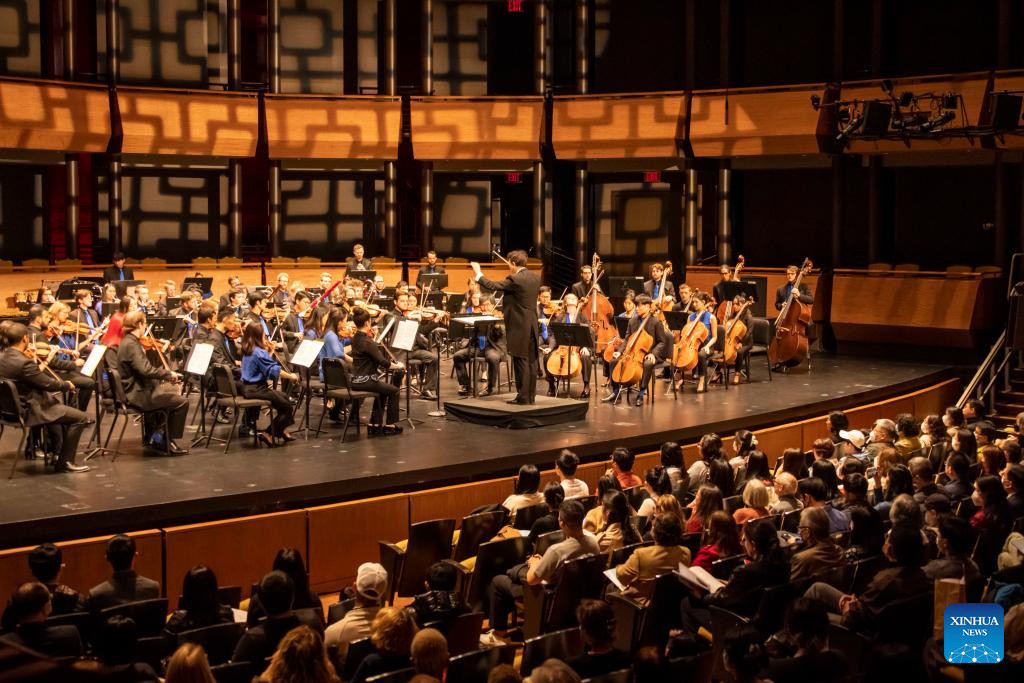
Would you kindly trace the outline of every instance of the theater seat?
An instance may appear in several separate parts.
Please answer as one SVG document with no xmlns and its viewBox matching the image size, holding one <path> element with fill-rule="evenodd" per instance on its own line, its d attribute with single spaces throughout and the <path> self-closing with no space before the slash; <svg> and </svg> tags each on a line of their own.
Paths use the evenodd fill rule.
<svg viewBox="0 0 1024 683">
<path fill-rule="evenodd" d="M 380 563 L 388 572 L 387 602 L 392 603 L 395 595 L 402 596 L 412 596 L 422 592 L 427 573 L 432 564 L 450 557 L 455 523 L 455 519 L 440 519 L 421 522 L 410 525 L 407 544 L 404 549 L 393 543 L 382 541 L 378 542 Z"/>
</svg>

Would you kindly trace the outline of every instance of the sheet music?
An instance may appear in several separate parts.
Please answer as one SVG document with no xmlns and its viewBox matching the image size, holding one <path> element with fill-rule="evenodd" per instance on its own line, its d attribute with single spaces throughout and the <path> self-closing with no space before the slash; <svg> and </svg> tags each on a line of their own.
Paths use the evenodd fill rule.
<svg viewBox="0 0 1024 683">
<path fill-rule="evenodd" d="M 200 343 L 194 345 L 186 366 L 186 373 L 200 376 L 205 376 L 211 362 L 214 346 L 209 343 Z"/>
<path fill-rule="evenodd" d="M 700 566 L 688 567 L 680 562 L 677 572 L 686 583 L 698 589 L 713 594 L 722 588 L 725 584 L 714 577 Z"/>
<path fill-rule="evenodd" d="M 391 345 L 393 348 L 405 351 L 409 351 L 413 350 L 418 332 L 419 324 L 417 321 L 409 320 L 403 320 L 398 323 L 397 330 Z"/>
<path fill-rule="evenodd" d="M 324 345 L 324 341 L 303 338 L 291 359 L 291 364 L 309 368 L 319 355 Z"/>
<path fill-rule="evenodd" d="M 80 370 L 80 373 L 88 377 L 92 377 L 99 363 L 102 359 L 108 347 L 101 344 L 95 344 L 92 349 L 85 363 Z"/>
<path fill-rule="evenodd" d="M 454 317 L 451 319 L 467 326 L 472 326 L 477 322 L 483 322 L 498 321 L 503 319 L 494 316 L 481 315 L 479 316 L 460 316 Z"/>
<path fill-rule="evenodd" d="M 626 590 L 626 588 L 617 577 L 616 568 L 611 568 L 604 571 L 604 576 L 620 591 Z"/>
</svg>

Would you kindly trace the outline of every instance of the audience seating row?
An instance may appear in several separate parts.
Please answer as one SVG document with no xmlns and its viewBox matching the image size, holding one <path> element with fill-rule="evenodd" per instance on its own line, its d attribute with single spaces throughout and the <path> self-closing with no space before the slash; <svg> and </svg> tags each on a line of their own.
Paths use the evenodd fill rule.
<svg viewBox="0 0 1024 683">
<path fill-rule="evenodd" d="M 513 492 L 514 477 L 500 478 L 408 493 L 400 493 L 288 511 L 172 527 L 131 532 L 138 546 L 137 568 L 141 574 L 159 579 L 170 597 L 179 595 L 181 578 L 189 568 L 200 562 L 215 566 L 221 586 L 240 586 L 246 598 L 252 583 L 260 578 L 269 560 L 280 547 L 298 547 L 306 557 L 312 589 L 322 592 L 338 590 L 352 581 L 359 563 L 378 556 L 380 540 L 406 538 L 411 524 L 432 519 L 460 520 L 481 504 L 500 502 Z M 853 425 L 869 425 L 876 419 L 905 411 L 920 416 L 940 412 L 956 400 L 960 381 L 951 379 L 908 394 L 846 410 Z M 106 579 L 110 570 L 104 558 L 106 536 L 56 542 L 63 548 L 66 570 L 62 581 L 75 586 L 92 586 Z M 807 450 L 814 439 L 827 435 L 824 418 L 820 417 L 757 430 L 760 447 L 774 459 L 785 448 L 799 446 Z M 29 580 L 26 557 L 31 547 L 0 550 L 0 594 L 9 595 L 18 585 Z M 593 489 L 607 467 L 606 459 L 581 464 L 576 475 Z M 637 455 L 634 471 L 641 473 L 660 462 L 660 454 L 652 452 Z M 486 524 L 468 534 L 464 548 L 473 547 L 481 539 L 493 534 Z M 696 444 L 683 446 L 687 466 L 696 459 Z M 557 479 L 553 470 L 543 472 L 542 485 Z M 470 586 L 469 595 L 478 595 L 485 585 Z"/>
</svg>

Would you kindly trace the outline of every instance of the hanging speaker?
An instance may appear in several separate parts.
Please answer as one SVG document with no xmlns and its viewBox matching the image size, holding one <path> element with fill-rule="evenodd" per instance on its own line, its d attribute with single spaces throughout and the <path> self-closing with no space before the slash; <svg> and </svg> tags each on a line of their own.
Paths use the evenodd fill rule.
<svg viewBox="0 0 1024 683">
<path fill-rule="evenodd" d="M 1003 132 L 1018 129 L 1019 125 L 1024 97 L 1007 93 L 997 93 L 992 96 L 990 126 L 996 131 Z"/>
<path fill-rule="evenodd" d="M 883 137 L 888 131 L 892 114 L 892 107 L 891 103 L 878 101 L 869 101 L 864 103 L 863 110 L 863 122 L 859 133 L 864 136 L 869 137 Z"/>
</svg>

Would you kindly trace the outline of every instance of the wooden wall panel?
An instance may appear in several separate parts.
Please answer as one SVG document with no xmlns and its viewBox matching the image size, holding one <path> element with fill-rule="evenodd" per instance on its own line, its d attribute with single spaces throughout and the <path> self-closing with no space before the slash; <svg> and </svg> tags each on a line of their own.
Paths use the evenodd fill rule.
<svg viewBox="0 0 1024 683">
<path fill-rule="evenodd" d="M 756 431 L 760 449 L 767 455 L 770 466 L 774 466 L 775 461 L 781 457 L 783 452 L 786 448 L 802 448 L 802 427 L 798 422 Z"/>
<path fill-rule="evenodd" d="M 678 143 L 685 135 L 683 116 L 684 93 L 654 93 L 649 95 L 570 96 L 554 97 L 553 110 L 552 141 L 556 156 L 562 160 L 613 158 L 671 158 L 679 156 Z"/>
<path fill-rule="evenodd" d="M 64 569 L 61 578 L 61 582 L 85 594 L 94 586 L 109 578 L 112 571 L 105 558 L 106 547 L 109 536 L 65 541 L 57 543 L 63 554 Z M 135 564 L 136 571 L 140 574 L 163 583 L 163 558 L 161 534 L 160 530 L 145 530 L 126 534 L 135 539 L 138 554 Z M 28 553 L 36 546 L 0 550 L 0 601 L 5 603 L 14 590 L 23 583 L 34 580 L 28 568 L 27 561 Z"/>
<path fill-rule="evenodd" d="M 539 160 L 543 118 L 543 98 L 537 97 L 483 99 L 467 97 L 436 98 L 432 97 L 412 97 L 411 102 L 411 136 L 414 157 L 421 160 Z"/>
<path fill-rule="evenodd" d="M 879 419 L 894 419 L 897 414 L 914 411 L 914 399 L 907 397 L 900 397 L 895 399 L 878 402 L 855 408 L 845 411 L 852 428 L 867 430 Z"/>
<path fill-rule="evenodd" d="M 227 157 L 249 157 L 255 154 L 258 135 L 258 98 L 253 94 L 220 93 L 203 91 L 175 91 L 139 88 L 118 88 L 117 93 L 123 128 L 123 154 L 189 155 Z"/>
<path fill-rule="evenodd" d="M 988 74 L 962 74 L 956 76 L 942 77 L 893 79 L 893 91 L 897 94 L 908 91 L 921 95 L 929 92 L 939 94 L 950 92 L 962 94 L 966 112 L 966 122 L 961 117 L 961 110 L 957 109 L 957 117 L 948 127 L 978 126 L 988 81 Z M 914 151 L 938 151 L 972 149 L 981 149 L 981 137 L 957 135 L 932 139 L 914 139 L 910 144 Z M 853 138 L 846 151 L 857 154 L 877 154 L 891 152 L 904 152 L 909 148 L 902 139 L 870 140 Z M 865 100 L 886 99 L 878 81 L 844 84 L 841 91 L 841 100 Z M 927 112 L 930 106 L 926 101 L 921 107 Z"/>
<path fill-rule="evenodd" d="M 2 79 L 0 83 L 0 148 L 19 150 L 45 150 L 65 152 L 105 152 L 110 138 L 111 128 L 108 91 L 105 87 L 38 81 L 26 81 Z"/>
<path fill-rule="evenodd" d="M 443 518 L 453 518 L 460 524 L 463 517 L 479 506 L 487 504 L 500 504 L 514 492 L 514 478 L 502 478 L 420 491 L 409 494 L 409 513 L 410 523 Z M 558 480 L 552 471 L 543 481 Z"/>
<path fill-rule="evenodd" d="M 942 415 L 947 407 L 954 404 L 961 394 L 962 388 L 962 382 L 958 379 L 952 379 L 925 390 L 912 394 L 913 406 L 913 414 L 921 420 L 929 414 Z"/>
<path fill-rule="evenodd" d="M 977 277 L 940 277 L 908 274 L 901 276 L 869 275 L 865 272 L 839 271 L 833 277 L 831 309 L 831 321 L 837 340 L 847 342 L 891 343 L 964 348 L 974 347 L 977 333 L 994 326 L 995 318 L 992 300 L 998 279 Z"/>
<path fill-rule="evenodd" d="M 825 85 L 816 84 L 806 86 L 750 92 L 746 91 L 694 93 L 690 109 L 689 142 L 696 157 L 731 157 L 794 154 L 815 154 L 819 152 L 817 140 L 815 136 L 819 114 L 810 105 L 810 95 L 821 93 Z"/>
<path fill-rule="evenodd" d="M 633 468 L 633 472 L 643 480 L 648 470 L 649 469 L 660 465 L 660 451 L 641 453 L 636 455 Z"/>
<path fill-rule="evenodd" d="M 683 445 L 683 454 L 684 464 L 687 469 L 700 457 L 698 447 L 696 443 Z"/>
<path fill-rule="evenodd" d="M 379 560 L 378 541 L 397 541 L 407 537 L 409 522 L 409 496 L 405 494 L 394 495 L 308 508 L 309 540 L 309 569 L 311 586 L 316 590 L 338 590 L 353 580 L 360 563 Z"/>
<path fill-rule="evenodd" d="M 801 448 L 806 451 L 810 449 L 816 439 L 830 437 L 830 433 L 826 424 L 827 415 L 820 418 L 816 418 L 804 421 L 799 423 L 801 430 Z"/>
<path fill-rule="evenodd" d="M 582 464 L 577 468 L 577 478 L 587 483 L 591 493 L 596 493 L 597 483 L 600 478 L 607 470 L 609 465 L 606 461 Z"/>
<path fill-rule="evenodd" d="M 995 83 L 993 88 L 993 92 L 1012 91 L 1019 93 L 1024 91 L 1024 74 L 1019 71 L 1007 73 L 1001 76 L 996 73 Z M 996 147 L 1008 149 L 1024 149 L 1024 136 L 1016 135 L 1002 135 L 998 136 L 993 136 L 991 139 Z"/>
<path fill-rule="evenodd" d="M 305 509 L 205 523 L 165 528 L 165 562 L 167 579 L 172 589 L 179 590 L 185 573 L 193 566 L 201 563 L 209 566 L 216 572 L 220 585 L 242 585 L 243 597 L 248 595 L 251 585 L 259 581 L 266 572 L 270 571 L 275 554 L 282 547 L 298 548 L 308 562 Z"/>
<path fill-rule="evenodd" d="M 275 158 L 326 159 L 369 159 L 392 160 L 397 158 L 401 124 L 401 99 L 396 97 L 338 97 L 283 95 L 266 95 L 265 102 L 269 157 Z"/>
</svg>

